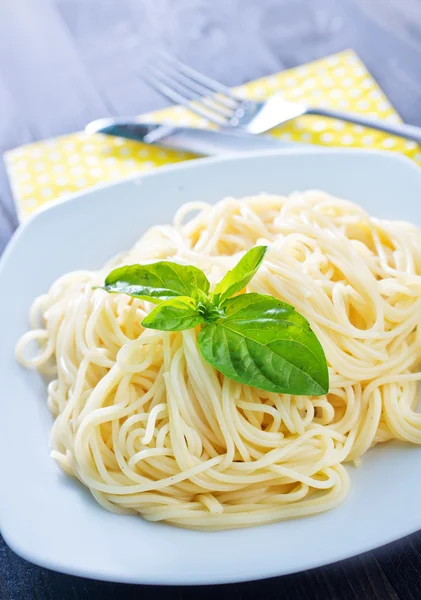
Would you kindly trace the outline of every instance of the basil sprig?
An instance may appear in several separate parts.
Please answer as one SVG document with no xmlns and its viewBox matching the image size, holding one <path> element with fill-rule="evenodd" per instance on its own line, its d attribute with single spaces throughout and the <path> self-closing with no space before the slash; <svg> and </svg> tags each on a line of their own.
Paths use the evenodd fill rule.
<svg viewBox="0 0 421 600">
<path fill-rule="evenodd" d="M 288 394 L 320 396 L 328 392 L 329 384 L 327 364 L 323 349 L 307 320 L 290 305 L 271 296 L 254 293 L 246 293 L 232 297 L 243 290 L 255 274 L 263 260 L 268 247 L 258 246 L 248 251 L 234 268 L 227 272 L 211 294 L 209 280 L 199 268 L 164 261 L 143 265 L 134 265 L 121 267 L 111 272 L 105 280 L 104 289 L 111 293 L 123 293 L 158 304 L 143 320 L 142 325 L 146 328 L 168 331 L 179 331 L 202 325 L 198 337 L 199 348 L 204 358 L 224 375 L 238 382 L 271 392 Z"/>
</svg>

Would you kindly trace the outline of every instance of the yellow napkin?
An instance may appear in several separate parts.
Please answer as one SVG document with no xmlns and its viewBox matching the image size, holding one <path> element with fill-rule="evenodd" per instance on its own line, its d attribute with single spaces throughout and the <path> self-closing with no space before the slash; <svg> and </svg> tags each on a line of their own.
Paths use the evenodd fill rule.
<svg viewBox="0 0 421 600">
<path fill-rule="evenodd" d="M 38 142 L 17 148 L 6 153 L 5 160 L 19 216 L 22 220 L 39 207 L 58 198 L 100 183 L 115 181 L 136 173 L 152 169 L 161 165 L 194 158 L 192 154 L 159 148 L 128 140 L 99 135 L 89 137 L 82 133 L 75 133 L 54 139 Z M 252 99 L 263 99 L 275 92 L 281 92 L 286 99 L 300 101 L 313 106 L 322 105 L 381 118 L 391 122 L 400 122 L 398 115 L 356 54 L 351 49 L 299 67 L 265 77 L 234 89 Z M 377 148 L 402 152 L 421 163 L 421 152 L 417 144 L 339 121 L 313 116 L 304 116 L 288 122 L 271 133 L 281 139 L 314 144 L 353 147 Z M 177 106 L 145 115 L 145 119 L 182 125 L 208 127 L 207 121 L 197 117 L 182 107 Z"/>
</svg>

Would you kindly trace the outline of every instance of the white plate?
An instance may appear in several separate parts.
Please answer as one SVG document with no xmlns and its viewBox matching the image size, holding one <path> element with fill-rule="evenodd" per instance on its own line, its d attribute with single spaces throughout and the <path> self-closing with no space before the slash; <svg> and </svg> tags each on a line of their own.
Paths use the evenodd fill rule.
<svg viewBox="0 0 421 600">
<path fill-rule="evenodd" d="M 421 529 L 421 448 L 405 445 L 386 444 L 368 453 L 360 469 L 351 468 L 352 490 L 342 506 L 321 515 L 249 529 L 210 533 L 191 532 L 166 525 L 144 522 L 140 517 L 116 516 L 100 507 L 81 484 L 61 472 L 49 455 L 48 440 L 52 419 L 46 406 L 46 389 L 39 377 L 16 364 L 13 351 L 18 338 L 27 328 L 30 303 L 60 275 L 72 269 L 99 267 L 108 257 L 131 246 L 146 228 L 156 223 L 168 223 L 181 203 L 193 200 L 215 201 L 226 195 L 240 196 L 261 191 L 284 193 L 316 187 L 353 200 L 378 217 L 410 220 L 421 227 L 421 171 L 412 161 L 389 154 L 354 151 L 286 150 L 233 157 L 201 160 L 159 170 L 136 179 L 84 193 L 37 214 L 21 227 L 6 251 L 0 265 L 0 483 L 0 527 L 7 542 L 18 554 L 39 565 L 77 575 L 124 582 L 171 584 L 221 583 L 262 578 L 299 571 L 355 555 Z"/>
</svg>

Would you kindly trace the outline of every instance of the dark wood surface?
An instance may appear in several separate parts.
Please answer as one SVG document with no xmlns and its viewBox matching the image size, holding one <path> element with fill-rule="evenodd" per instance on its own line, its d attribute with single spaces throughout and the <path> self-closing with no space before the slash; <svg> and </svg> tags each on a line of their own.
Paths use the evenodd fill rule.
<svg viewBox="0 0 421 600">
<path fill-rule="evenodd" d="M 80 129 L 91 119 L 112 114 L 135 114 L 164 106 L 166 102 L 141 81 L 142 66 L 157 48 L 165 48 L 196 67 L 229 84 L 237 84 L 351 47 L 356 50 L 406 122 L 421 125 L 421 0 L 0 0 L 0 153 L 24 143 Z M 59 574 L 34 566 L 15 555 L 0 538 L 0 600 L 107 600 L 111 598 L 189 600 L 215 598 L 238 600 L 266 599 L 293 600 L 419 600 L 421 596 L 421 532 L 388 546 L 344 562 L 303 573 L 265 581 L 237 585 L 197 588 L 178 587 L 162 588 L 104 583 Z M 0 164 L 0 253 L 18 224 L 3 164 Z"/>
</svg>

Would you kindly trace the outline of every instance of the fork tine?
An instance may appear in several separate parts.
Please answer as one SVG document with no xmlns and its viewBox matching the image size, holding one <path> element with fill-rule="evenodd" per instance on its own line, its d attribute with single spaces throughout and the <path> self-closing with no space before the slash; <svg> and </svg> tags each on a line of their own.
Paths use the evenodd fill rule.
<svg viewBox="0 0 421 600">
<path fill-rule="evenodd" d="M 161 78 L 171 87 L 183 95 L 190 100 L 195 100 L 200 102 L 219 115 L 229 118 L 235 117 L 235 111 L 231 106 L 227 109 L 227 105 L 214 95 L 210 96 L 204 96 L 203 94 L 209 91 L 199 84 L 197 84 L 171 68 L 171 66 L 154 63 L 150 67 L 155 73 L 159 73 Z"/>
<path fill-rule="evenodd" d="M 157 57 L 161 67 L 174 77 L 186 85 L 191 89 L 198 92 L 202 96 L 211 96 L 219 103 L 234 111 L 241 104 L 241 100 L 233 96 L 229 88 L 210 79 L 163 52 Z M 216 85 L 219 89 L 204 84 L 203 81 L 210 81 Z M 215 97 L 216 92 L 220 95 Z"/>
<path fill-rule="evenodd" d="M 149 65 L 149 70 L 154 78 L 157 80 L 167 88 L 171 90 L 188 102 L 194 102 L 195 107 L 202 110 L 202 117 L 206 114 L 206 118 L 212 118 L 215 122 L 215 119 L 223 118 L 226 116 L 231 118 L 233 115 L 232 111 L 229 111 L 216 105 L 212 99 L 208 98 L 203 98 L 197 93 L 184 86 L 184 85 L 173 79 L 167 74 L 163 72 L 155 65 Z"/>
<path fill-rule="evenodd" d="M 209 91 L 218 92 L 225 94 L 229 98 L 237 103 L 238 99 L 233 94 L 229 88 L 223 84 L 199 72 L 191 67 L 186 65 L 163 50 L 161 50 L 160 55 L 165 58 L 167 62 L 169 62 L 180 72 L 189 77 L 193 80 L 203 85 L 209 89 Z"/>
<path fill-rule="evenodd" d="M 157 75 L 153 71 L 151 75 L 143 74 L 144 79 L 157 91 L 173 102 L 184 105 L 193 112 L 213 123 L 220 126 L 225 126 L 227 122 L 226 119 L 221 118 L 209 109 L 202 109 L 197 102 L 193 104 L 192 102 L 181 93 L 173 88 L 171 84 L 172 82 L 168 85 L 162 76 L 162 74 Z"/>
</svg>

